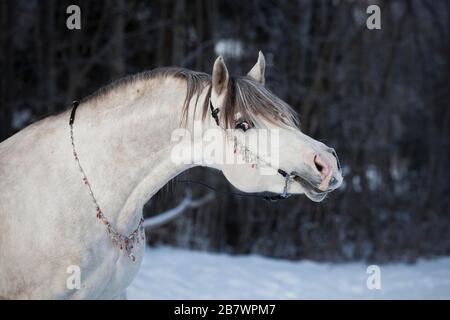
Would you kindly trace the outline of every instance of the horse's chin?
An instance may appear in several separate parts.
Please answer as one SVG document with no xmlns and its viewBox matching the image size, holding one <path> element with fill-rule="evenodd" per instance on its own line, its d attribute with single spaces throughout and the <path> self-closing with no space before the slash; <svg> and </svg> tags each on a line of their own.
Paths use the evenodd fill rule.
<svg viewBox="0 0 450 320">
<path fill-rule="evenodd" d="M 311 200 L 315 202 L 320 202 L 324 200 L 328 194 L 327 192 L 318 193 L 311 190 L 305 190 L 305 195 Z"/>
</svg>

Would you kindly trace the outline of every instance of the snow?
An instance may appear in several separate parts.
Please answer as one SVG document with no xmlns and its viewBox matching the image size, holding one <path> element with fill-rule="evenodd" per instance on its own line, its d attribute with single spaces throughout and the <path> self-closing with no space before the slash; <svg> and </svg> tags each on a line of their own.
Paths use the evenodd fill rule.
<svg viewBox="0 0 450 320">
<path fill-rule="evenodd" d="M 414 264 L 397 263 L 380 265 L 381 275 L 381 289 L 369 290 L 366 285 L 368 264 L 363 262 L 345 263 L 320 263 L 308 261 L 289 261 L 262 257 L 254 255 L 238 256 L 192 251 L 169 247 L 147 248 L 140 271 L 128 290 L 128 299 L 450 299 L 450 257 L 446 257 L 429 260 L 421 260 Z"/>
</svg>

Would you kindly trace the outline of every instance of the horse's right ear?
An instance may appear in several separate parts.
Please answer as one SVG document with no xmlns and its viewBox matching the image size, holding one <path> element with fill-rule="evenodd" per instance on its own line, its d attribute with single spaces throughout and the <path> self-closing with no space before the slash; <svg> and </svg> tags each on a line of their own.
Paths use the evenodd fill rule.
<svg viewBox="0 0 450 320">
<path fill-rule="evenodd" d="M 258 58 L 257 62 L 249 72 L 249 73 L 246 75 L 262 85 L 266 84 L 265 83 L 265 69 L 266 65 L 265 58 L 262 52 L 260 51 L 259 50 Z"/>
<path fill-rule="evenodd" d="M 218 96 L 225 92 L 227 88 L 229 79 L 229 76 L 228 71 L 223 58 L 222 56 L 219 56 L 216 60 L 213 67 L 212 76 L 212 89 L 215 93 Z"/>
</svg>

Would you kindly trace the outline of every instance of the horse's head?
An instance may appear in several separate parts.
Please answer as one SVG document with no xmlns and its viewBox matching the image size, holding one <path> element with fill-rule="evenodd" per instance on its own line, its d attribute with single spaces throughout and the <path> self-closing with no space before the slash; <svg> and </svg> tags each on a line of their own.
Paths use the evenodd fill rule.
<svg viewBox="0 0 450 320">
<path fill-rule="evenodd" d="M 239 189 L 245 192 L 262 192 L 266 191 L 275 193 L 304 194 L 313 201 L 322 201 L 329 192 L 338 188 L 342 183 L 343 179 L 339 162 L 334 149 L 302 133 L 298 126 L 296 115 L 292 108 L 268 90 L 264 85 L 265 59 L 261 52 L 257 62 L 247 75 L 243 77 L 230 77 L 224 61 L 222 57 L 217 58 L 213 66 L 210 106 L 207 112 L 212 114 L 217 107 L 217 119 L 220 128 L 224 129 L 228 134 L 226 153 L 228 158 L 238 158 L 242 161 L 227 162 L 219 166 L 229 182 Z"/>
</svg>

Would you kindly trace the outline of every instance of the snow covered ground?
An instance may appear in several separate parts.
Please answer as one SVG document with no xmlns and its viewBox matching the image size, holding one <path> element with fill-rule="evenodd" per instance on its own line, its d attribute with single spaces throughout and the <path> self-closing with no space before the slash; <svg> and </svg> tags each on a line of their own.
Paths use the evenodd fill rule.
<svg viewBox="0 0 450 320">
<path fill-rule="evenodd" d="M 128 290 L 128 299 L 450 299 L 450 256 L 431 260 L 422 260 L 415 264 L 391 264 L 381 265 L 381 290 L 369 290 L 366 284 L 367 276 L 366 269 L 368 265 L 362 262 L 336 264 L 305 261 L 294 262 L 267 258 L 253 255 L 247 256 L 233 256 L 225 254 L 216 254 L 178 249 L 169 247 L 148 248 L 140 272 Z"/>
</svg>

